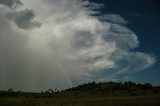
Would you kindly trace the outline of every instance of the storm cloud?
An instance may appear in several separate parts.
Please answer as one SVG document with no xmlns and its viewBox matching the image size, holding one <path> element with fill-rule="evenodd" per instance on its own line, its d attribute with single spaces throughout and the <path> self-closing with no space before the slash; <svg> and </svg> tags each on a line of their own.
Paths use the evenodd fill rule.
<svg viewBox="0 0 160 106">
<path fill-rule="evenodd" d="M 33 21 L 33 19 L 35 16 L 35 14 L 33 10 L 25 9 L 27 10 L 17 11 L 19 12 L 15 11 L 17 12 L 12 12 L 7 14 L 8 19 L 12 20 L 19 28 L 26 29 L 31 29 L 36 27 L 40 27 L 41 25 L 42 24 L 36 21 Z"/>
<path fill-rule="evenodd" d="M 7 6 L 11 8 L 15 8 L 22 5 L 22 2 L 19 0 L 0 0 L 0 4 L 6 5 Z"/>
<path fill-rule="evenodd" d="M 119 15 L 115 14 L 108 14 L 98 17 L 92 14 L 99 12 L 95 9 L 101 8 L 102 5 L 92 3 L 88 1 L 76 0 L 34 0 L 33 2 L 26 0 L 22 0 L 24 6 L 14 9 L 9 8 L 15 5 L 21 5 L 22 3 L 18 0 L 6 0 L 12 2 L 9 4 L 4 0 L 0 0 L 1 5 L 0 6 L 0 73 L 0 88 L 5 89 L 9 88 L 34 91 L 44 90 L 50 88 L 61 88 L 61 89 L 73 86 L 75 84 L 96 80 L 114 80 L 118 74 L 133 73 L 141 71 L 153 65 L 156 61 L 155 57 L 148 54 L 133 50 L 138 47 L 140 42 L 136 34 L 128 28 L 126 27 L 127 21 Z M 103 72 L 112 71 L 111 74 L 107 74 L 104 76 L 96 77 L 97 74 Z"/>
</svg>

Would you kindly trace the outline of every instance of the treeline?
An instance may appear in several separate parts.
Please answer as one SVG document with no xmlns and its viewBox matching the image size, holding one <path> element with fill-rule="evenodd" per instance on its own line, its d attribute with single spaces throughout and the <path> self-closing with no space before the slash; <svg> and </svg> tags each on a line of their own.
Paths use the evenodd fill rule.
<svg viewBox="0 0 160 106">
<path fill-rule="evenodd" d="M 154 94 L 160 94 L 160 86 L 153 86 L 149 83 L 142 84 L 138 83 L 130 82 L 132 81 L 129 81 L 125 82 L 91 82 L 74 87 L 64 90 L 63 90 L 60 91 L 56 89 L 52 90 L 53 89 L 49 89 L 46 91 L 41 91 L 40 93 L 26 92 L 19 91 L 15 91 L 11 88 L 6 91 L 0 91 L 0 97 L 4 97 L 17 96 L 29 98 L 29 97 L 38 98 L 44 98 L 59 97 L 70 96 L 74 97 L 83 96 L 106 96 L 123 95 L 130 95 L 132 96 L 137 95 Z"/>
<path fill-rule="evenodd" d="M 81 85 L 79 85 L 79 86 L 67 89 L 69 91 L 73 91 L 80 90 L 84 91 L 97 90 L 101 90 L 99 91 L 104 90 L 137 90 L 141 89 L 148 90 L 153 90 L 157 91 L 155 90 L 160 90 L 160 86 L 153 86 L 149 83 L 143 83 L 145 84 L 130 82 L 132 81 L 127 81 L 125 82 L 101 82 L 97 83 L 95 82 L 91 82 Z"/>
<path fill-rule="evenodd" d="M 25 92 L 18 90 L 20 91 L 15 91 L 11 88 L 7 89 L 9 90 L 3 91 L 5 90 L 1 91 L 0 92 L 0 97 L 21 97 L 32 98 L 30 97 L 36 98 L 40 97 L 44 98 L 48 98 L 53 97 L 53 95 L 57 94 L 59 92 L 56 88 L 55 90 L 49 89 L 46 91 L 42 91 L 38 93 L 32 92 Z"/>
</svg>

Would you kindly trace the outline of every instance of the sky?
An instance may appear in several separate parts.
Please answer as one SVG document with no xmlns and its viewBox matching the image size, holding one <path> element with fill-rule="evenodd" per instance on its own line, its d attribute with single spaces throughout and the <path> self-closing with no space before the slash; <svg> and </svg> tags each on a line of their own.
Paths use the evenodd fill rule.
<svg viewBox="0 0 160 106">
<path fill-rule="evenodd" d="M 75 86 L 84 83 L 92 81 L 102 82 L 103 81 L 133 81 L 139 83 L 143 83 L 148 82 L 155 85 L 160 85 L 160 64 L 159 60 L 160 46 L 159 38 L 160 30 L 160 15 L 158 11 L 158 1 L 154 0 L 140 0 L 142 1 L 134 0 L 132 1 L 124 0 L 52 0 L 0 0 L 0 90 L 11 88 L 15 90 L 32 91 L 38 91 L 57 88 L 58 89 L 63 89 Z"/>
</svg>

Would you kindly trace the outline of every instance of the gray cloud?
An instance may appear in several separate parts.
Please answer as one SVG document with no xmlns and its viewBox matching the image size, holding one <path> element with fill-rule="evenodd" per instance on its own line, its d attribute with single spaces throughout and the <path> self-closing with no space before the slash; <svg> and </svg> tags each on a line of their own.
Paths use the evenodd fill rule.
<svg viewBox="0 0 160 106">
<path fill-rule="evenodd" d="M 2 4 L 11 8 L 15 8 L 21 6 L 22 4 L 23 3 L 19 0 L 0 0 L 0 4 Z"/>
<path fill-rule="evenodd" d="M 25 29 L 31 29 L 36 27 L 40 27 L 41 25 L 41 23 L 34 21 L 32 21 L 35 16 L 35 14 L 33 10 L 29 10 L 27 9 L 25 10 L 19 11 L 8 13 L 7 16 L 10 20 L 13 20 L 16 25 L 20 28 Z"/>
<path fill-rule="evenodd" d="M 94 80 L 108 79 L 115 80 L 116 76 L 127 73 L 133 73 L 141 71 L 153 65 L 157 61 L 154 57 L 148 54 L 132 50 L 139 46 L 139 41 L 135 33 L 125 26 L 127 24 L 125 19 L 118 15 L 105 15 L 107 21 L 102 21 L 95 16 L 90 15 L 94 12 L 94 8 L 100 8 L 99 4 L 89 4 L 89 2 L 78 0 L 34 0 L 34 2 L 27 0 L 23 0 L 24 6 L 18 9 L 10 9 L 5 6 L 0 6 L 0 69 L 0 89 L 6 89 L 11 87 L 15 89 L 38 91 L 50 88 L 66 88 L 72 86 L 72 83 L 76 82 L 76 84 L 83 82 Z M 105 76 L 96 77 L 97 73 L 103 72 L 104 70 L 111 73 Z M 96 7 L 90 9 L 85 5 L 93 5 Z M 34 21 L 34 18 L 39 21 L 39 22 Z M 23 29 L 33 29 L 31 30 L 21 30 Z M 39 27 L 41 22 L 43 25 Z M 34 10 L 27 9 L 29 8 Z"/>
</svg>

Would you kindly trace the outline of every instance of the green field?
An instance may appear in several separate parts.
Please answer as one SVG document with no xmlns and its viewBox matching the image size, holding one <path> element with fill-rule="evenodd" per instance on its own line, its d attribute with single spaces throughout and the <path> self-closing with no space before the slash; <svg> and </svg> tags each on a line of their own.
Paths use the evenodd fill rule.
<svg viewBox="0 0 160 106">
<path fill-rule="evenodd" d="M 160 106 L 160 96 L 152 95 L 149 95 L 145 96 L 123 96 L 105 97 L 92 97 L 74 98 L 40 98 L 31 98 L 15 97 L 1 98 L 0 101 L 0 106 Z"/>
</svg>

